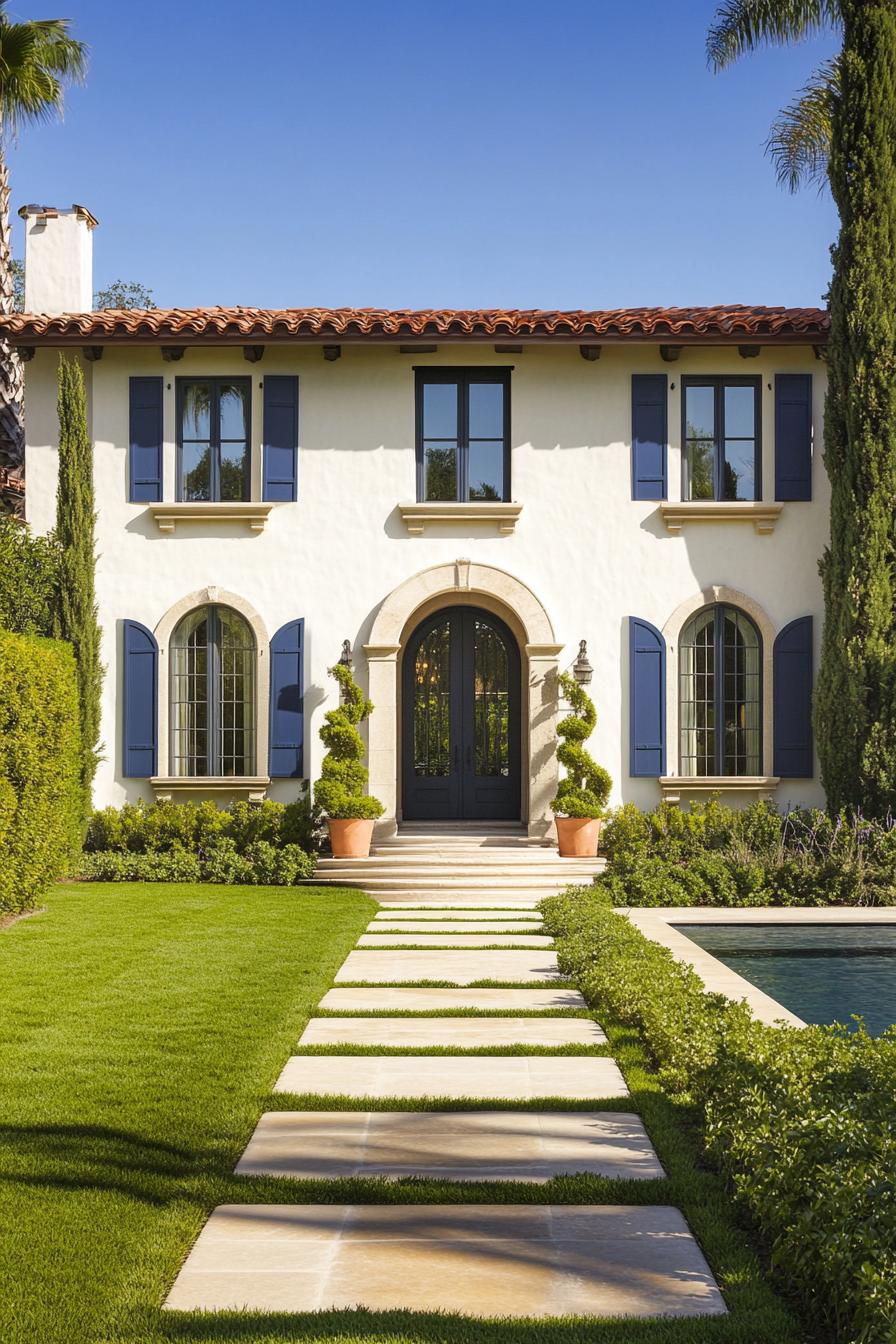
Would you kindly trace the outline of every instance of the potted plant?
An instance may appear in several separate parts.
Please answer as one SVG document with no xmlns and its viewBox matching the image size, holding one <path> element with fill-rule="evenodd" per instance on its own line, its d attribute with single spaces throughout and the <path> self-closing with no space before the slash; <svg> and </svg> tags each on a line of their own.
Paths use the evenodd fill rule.
<svg viewBox="0 0 896 1344">
<path fill-rule="evenodd" d="M 596 723 L 596 711 L 591 698 L 571 674 L 564 673 L 559 676 L 559 689 L 571 707 L 571 713 L 558 722 L 557 731 L 562 741 L 556 754 L 567 772 L 551 805 L 555 815 L 560 857 L 596 857 L 598 850 L 601 822 L 612 783 L 609 773 L 596 763 L 582 745 L 591 735 Z"/>
<path fill-rule="evenodd" d="M 339 707 L 326 713 L 324 726 L 320 729 L 320 738 L 328 749 L 322 763 L 321 776 L 315 787 L 315 800 L 326 815 L 333 856 L 339 858 L 364 858 L 369 854 L 374 822 L 384 811 L 383 804 L 366 792 L 368 772 L 362 763 L 365 747 L 356 726 L 369 716 L 373 707 L 354 680 L 350 666 L 340 663 L 330 670 L 340 685 L 341 699 Z"/>
</svg>

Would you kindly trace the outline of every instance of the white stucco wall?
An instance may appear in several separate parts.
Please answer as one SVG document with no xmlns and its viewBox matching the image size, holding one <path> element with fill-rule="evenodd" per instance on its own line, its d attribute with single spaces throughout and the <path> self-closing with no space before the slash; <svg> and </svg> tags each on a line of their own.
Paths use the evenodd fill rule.
<svg viewBox="0 0 896 1344">
<path fill-rule="evenodd" d="M 609 346 L 597 363 L 583 361 L 575 346 L 531 347 L 521 354 L 501 357 L 489 346 L 443 345 L 435 355 L 400 355 L 395 348 L 345 346 L 340 360 L 328 364 L 317 347 L 269 346 L 261 364 L 247 365 L 240 349 L 188 350 L 182 362 L 164 365 L 156 348 L 107 349 L 100 363 L 85 365 L 90 391 L 98 513 L 98 602 L 104 630 L 103 759 L 95 782 L 98 806 L 152 793 L 146 783 L 121 778 L 119 621 L 131 617 L 154 629 L 168 609 L 188 594 L 211 585 L 237 593 L 258 612 L 269 636 L 288 620 L 306 618 L 306 768 L 314 779 L 323 753 L 317 735 L 323 709 L 336 703 L 335 684 L 326 674 L 347 637 L 356 651 L 356 672 L 366 680 L 363 647 L 378 608 L 392 590 L 418 571 L 464 557 L 508 571 L 538 595 L 564 648 L 560 667 L 575 659 L 579 639 L 587 638 L 599 721 L 589 748 L 614 776 L 614 798 L 652 807 L 660 797 L 657 783 L 628 776 L 628 615 L 644 617 L 662 630 L 676 608 L 702 590 L 718 585 L 744 592 L 762 607 L 773 630 L 811 612 L 819 645 L 823 599 L 816 565 L 827 535 L 828 489 L 820 452 L 825 375 L 811 348 L 763 348 L 759 358 L 742 360 L 735 349 L 686 349 L 677 364 L 664 365 L 656 347 Z M 680 499 L 680 376 L 700 372 L 762 377 L 763 499 L 774 499 L 774 374 L 807 371 L 815 376 L 813 502 L 786 504 L 772 536 L 757 535 L 750 523 L 699 524 L 671 537 L 655 503 L 630 500 L 631 373 L 664 372 L 669 378 L 670 500 Z M 176 376 L 251 376 L 255 491 L 258 495 L 263 375 L 298 372 L 300 383 L 299 499 L 275 506 L 265 531 L 255 536 L 241 524 L 179 525 L 173 537 L 160 534 L 145 505 L 127 503 L 128 376 L 161 373 L 165 379 L 165 499 L 175 499 L 174 392 Z M 500 537 L 493 526 L 445 524 L 421 537 L 409 537 L 395 506 L 415 500 L 414 365 L 511 365 L 512 498 L 524 506 L 514 535 Z M 56 473 L 55 351 L 39 351 L 27 367 L 27 510 L 38 531 L 52 527 Z M 784 781 L 778 801 L 822 802 L 818 781 Z M 295 794 L 294 783 L 273 783 L 270 794 L 285 799 Z M 669 772 L 677 772 L 677 742 L 669 741 Z"/>
</svg>

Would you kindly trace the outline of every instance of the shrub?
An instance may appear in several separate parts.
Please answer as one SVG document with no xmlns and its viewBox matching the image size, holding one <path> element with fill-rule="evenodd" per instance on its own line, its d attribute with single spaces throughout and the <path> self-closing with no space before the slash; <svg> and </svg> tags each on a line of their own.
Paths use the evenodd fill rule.
<svg viewBox="0 0 896 1344">
<path fill-rule="evenodd" d="M 321 740 L 328 749 L 322 763 L 321 776 L 315 787 L 315 801 L 327 816 L 336 819 L 374 819 L 382 815 L 384 808 L 380 801 L 366 793 L 368 773 L 363 764 L 364 744 L 356 726 L 371 714 L 374 705 L 363 694 L 354 679 L 350 667 L 338 664 L 330 670 L 340 685 L 341 701 L 339 708 L 326 712 L 320 734 Z"/>
<path fill-rule="evenodd" d="M 79 875 L 86 880 L 102 882 L 165 882 L 194 883 L 200 881 L 200 863 L 196 856 L 183 850 L 173 850 L 165 852 L 139 853 L 114 851 L 110 850 L 82 855 Z"/>
<path fill-rule="evenodd" d="M 738 1199 L 746 1205 L 771 1248 L 772 1266 L 802 1298 L 807 1311 L 832 1338 L 851 1344 L 881 1344 L 894 1338 L 896 1307 L 896 1028 L 874 1041 L 862 1029 L 851 1034 L 839 1027 L 772 1027 L 755 1021 L 745 1005 L 705 991 L 695 971 L 641 934 L 625 917 L 607 907 L 592 888 L 577 888 L 542 903 L 546 931 L 556 936 L 560 970 L 576 979 L 589 1002 L 642 1033 L 664 1087 L 696 1105 L 708 1155 L 729 1178 Z"/>
<path fill-rule="evenodd" d="M 59 589 L 60 549 L 54 537 L 34 536 L 26 525 L 7 514 L 0 512 L 0 627 L 17 633 L 50 636 L 53 632 Z"/>
<path fill-rule="evenodd" d="M 62 874 L 79 847 L 81 806 L 79 787 L 80 748 L 76 674 L 71 648 L 55 641 L 0 631 L 0 912 L 17 913 L 33 908 L 45 888 Z"/>
<path fill-rule="evenodd" d="M 597 818 L 603 815 L 612 784 L 609 773 L 594 761 L 582 744 L 590 738 L 596 723 L 596 712 L 593 702 L 580 684 L 568 672 L 559 676 L 559 688 L 571 706 L 571 712 L 557 724 L 557 734 L 562 740 L 557 752 L 559 761 L 566 768 L 566 775 L 560 782 L 557 793 L 551 805 L 554 811 L 564 816 L 576 818 Z"/>
<path fill-rule="evenodd" d="M 296 885 L 313 875 L 314 859 L 297 846 L 287 845 L 279 848 L 264 839 L 253 843 L 244 854 L 240 854 L 233 839 L 227 836 L 217 836 L 200 855 L 179 847 L 141 852 L 114 850 L 96 851 L 82 855 L 79 875 L 86 880 L 109 882 L 153 882 L 203 883 L 232 885 Z"/>
</svg>

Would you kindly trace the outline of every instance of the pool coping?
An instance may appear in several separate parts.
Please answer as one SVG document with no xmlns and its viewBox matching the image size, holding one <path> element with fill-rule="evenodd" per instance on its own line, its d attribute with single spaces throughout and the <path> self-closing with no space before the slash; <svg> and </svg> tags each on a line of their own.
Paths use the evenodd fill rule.
<svg viewBox="0 0 896 1344">
<path fill-rule="evenodd" d="M 804 1027 L 807 1023 L 701 947 L 673 926 L 687 924 L 817 924 L 896 923 L 896 906 L 881 907 L 752 907 L 748 908 L 692 907 L 634 908 L 620 909 L 616 912 L 629 919 L 642 934 L 668 949 L 677 960 L 692 967 L 700 977 L 707 991 L 718 993 L 735 1000 L 745 1000 L 756 1018 L 765 1023 Z"/>
</svg>

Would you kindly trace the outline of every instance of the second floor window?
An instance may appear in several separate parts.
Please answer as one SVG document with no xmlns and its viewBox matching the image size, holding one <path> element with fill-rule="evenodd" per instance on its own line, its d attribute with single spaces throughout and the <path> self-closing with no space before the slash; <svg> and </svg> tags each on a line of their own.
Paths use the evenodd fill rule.
<svg viewBox="0 0 896 1344">
<path fill-rule="evenodd" d="M 509 370 L 482 370 L 433 369 L 417 370 L 417 492 L 419 501 L 504 501 L 510 499 Z"/>
<path fill-rule="evenodd" d="M 210 501 L 244 501 L 250 498 L 250 380 L 246 378 L 177 379 L 178 498 L 185 502 Z"/>
<path fill-rule="evenodd" d="M 755 500 L 759 498 L 759 441 L 760 381 L 753 378 L 693 376 L 682 379 L 684 469 L 683 480 L 683 498 L 687 500 Z"/>
</svg>

